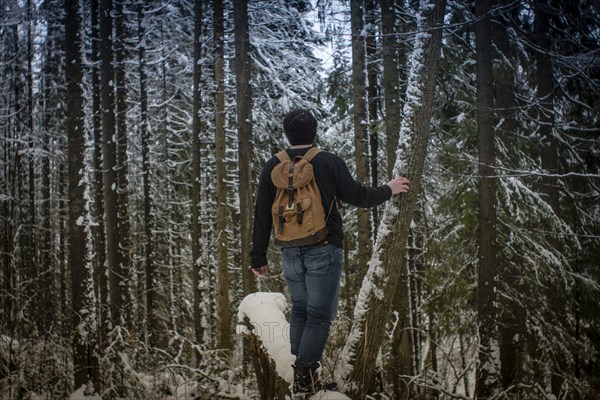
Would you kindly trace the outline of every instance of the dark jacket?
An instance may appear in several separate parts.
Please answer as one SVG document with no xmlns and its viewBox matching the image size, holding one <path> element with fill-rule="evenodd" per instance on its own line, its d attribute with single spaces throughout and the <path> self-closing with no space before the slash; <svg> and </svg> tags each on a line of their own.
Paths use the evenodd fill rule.
<svg viewBox="0 0 600 400">
<path fill-rule="evenodd" d="M 352 177 L 345 162 L 337 155 L 323 151 L 312 160 L 313 169 L 316 181 L 320 191 L 325 213 L 329 212 L 330 204 L 334 203 L 327 221 L 327 227 L 328 231 L 327 242 L 341 248 L 343 241 L 342 219 L 336 205 L 335 198 L 354 206 L 366 208 L 376 206 L 390 199 L 392 195 L 392 189 L 387 185 L 372 188 L 364 186 Z M 271 171 L 279 162 L 278 157 L 272 157 L 265 165 L 260 176 L 254 213 L 253 242 L 251 253 L 251 267 L 257 268 L 268 264 L 266 254 L 273 227 L 271 209 L 276 193 L 276 189 L 271 180 Z M 309 148 L 286 149 L 291 159 L 305 154 Z"/>
</svg>

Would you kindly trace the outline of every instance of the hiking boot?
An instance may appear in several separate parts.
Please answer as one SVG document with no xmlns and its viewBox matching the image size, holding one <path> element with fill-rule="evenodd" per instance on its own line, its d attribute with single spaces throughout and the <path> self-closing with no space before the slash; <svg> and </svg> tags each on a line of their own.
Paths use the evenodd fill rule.
<svg viewBox="0 0 600 400">
<path fill-rule="evenodd" d="M 319 380 L 317 372 L 317 367 L 301 367 L 293 366 L 294 372 L 294 379 L 292 391 L 295 398 L 305 398 L 318 392 L 324 390 L 337 390 L 337 385 L 335 382 L 325 383 Z"/>
</svg>

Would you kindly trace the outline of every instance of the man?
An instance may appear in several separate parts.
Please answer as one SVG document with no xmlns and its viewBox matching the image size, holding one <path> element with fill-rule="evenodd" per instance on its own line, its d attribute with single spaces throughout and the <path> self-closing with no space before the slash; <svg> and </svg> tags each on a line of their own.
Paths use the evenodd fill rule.
<svg viewBox="0 0 600 400">
<path fill-rule="evenodd" d="M 343 237 L 341 216 L 336 206 L 335 198 L 358 207 L 374 207 L 390 199 L 392 195 L 408 191 L 409 180 L 403 177 L 395 179 L 380 187 L 367 187 L 356 181 L 351 175 L 345 162 L 339 156 L 326 152 L 319 152 L 312 161 L 313 171 L 327 218 L 326 222 L 327 234 L 325 241 L 313 245 L 282 248 L 282 268 L 292 300 L 290 331 L 291 353 L 295 356 L 293 394 L 314 393 L 323 386 L 316 380 L 316 372 L 328 338 L 330 326 L 337 314 L 341 270 Z M 261 278 L 268 274 L 267 250 L 273 225 L 271 210 L 276 193 L 271 177 L 272 170 L 281 161 L 274 156 L 265 165 L 260 176 L 255 208 L 251 260 L 252 272 Z M 286 151 L 291 159 L 302 156 L 312 147 L 317 131 L 317 121 L 308 110 L 297 109 L 288 113 L 283 120 L 284 131 L 291 146 Z"/>
</svg>

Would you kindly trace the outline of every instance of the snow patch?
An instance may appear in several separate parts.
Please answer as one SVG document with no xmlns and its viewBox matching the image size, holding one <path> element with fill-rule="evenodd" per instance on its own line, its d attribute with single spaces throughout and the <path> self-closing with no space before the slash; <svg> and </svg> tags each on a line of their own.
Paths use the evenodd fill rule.
<svg viewBox="0 0 600 400">
<path fill-rule="evenodd" d="M 343 394 L 338 392 L 328 391 L 321 391 L 310 397 L 311 400 L 351 400 L 350 398 Z"/>
<path fill-rule="evenodd" d="M 292 366 L 295 361 L 295 357 L 290 353 L 289 329 L 289 325 L 284 314 L 287 307 L 287 302 L 284 295 L 280 293 L 274 293 L 258 292 L 249 295 L 244 298 L 239 306 L 238 321 L 242 322 L 246 316 L 251 322 L 254 329 L 254 333 L 258 336 L 266 350 L 275 363 L 277 372 L 286 382 L 293 383 L 293 371 Z M 244 325 L 240 325 L 237 332 L 242 333 L 246 329 Z"/>
<path fill-rule="evenodd" d="M 86 385 L 82 385 L 78 390 L 71 394 L 71 395 L 68 400 L 101 400 L 101 397 L 97 394 L 87 394 L 86 389 L 87 391 L 87 387 Z"/>
<path fill-rule="evenodd" d="M 292 365 L 296 359 L 290 352 L 289 326 L 284 313 L 287 308 L 287 302 L 285 296 L 280 293 L 257 292 L 246 296 L 240 304 L 238 312 L 238 319 L 240 323 L 237 328 L 237 334 L 245 334 L 249 333 L 248 327 L 242 323 L 246 317 L 250 320 L 253 326 L 253 333 L 257 335 L 263 344 L 264 348 L 275 363 L 277 374 L 290 384 L 293 382 L 293 372 Z M 332 391 L 321 391 L 309 398 L 316 400 L 351 400 L 347 396 L 341 393 Z"/>
</svg>

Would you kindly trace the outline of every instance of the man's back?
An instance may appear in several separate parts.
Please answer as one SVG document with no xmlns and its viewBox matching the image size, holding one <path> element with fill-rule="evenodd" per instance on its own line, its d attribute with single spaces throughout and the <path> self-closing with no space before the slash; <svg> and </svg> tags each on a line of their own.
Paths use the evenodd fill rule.
<svg viewBox="0 0 600 400">
<path fill-rule="evenodd" d="M 314 175 L 321 194 L 323 209 L 329 212 L 330 205 L 332 205 L 327 222 L 328 233 L 326 241 L 341 249 L 343 241 L 343 234 L 342 219 L 336 204 L 336 199 L 349 204 L 360 207 L 372 207 L 387 201 L 393 195 L 389 185 L 383 185 L 375 188 L 362 185 L 352 177 L 345 162 L 338 156 L 330 152 L 322 151 L 313 158 L 312 162 Z M 252 267 L 263 261 L 261 253 L 266 251 L 270 237 L 272 224 L 271 209 L 276 193 L 276 189 L 271 180 L 271 171 L 281 161 L 276 157 L 272 157 L 265 165 L 261 174 L 257 191 L 254 226 L 252 260 Z M 286 150 L 290 158 L 302 157 L 311 147 L 303 147 L 301 148 L 290 148 Z"/>
</svg>

